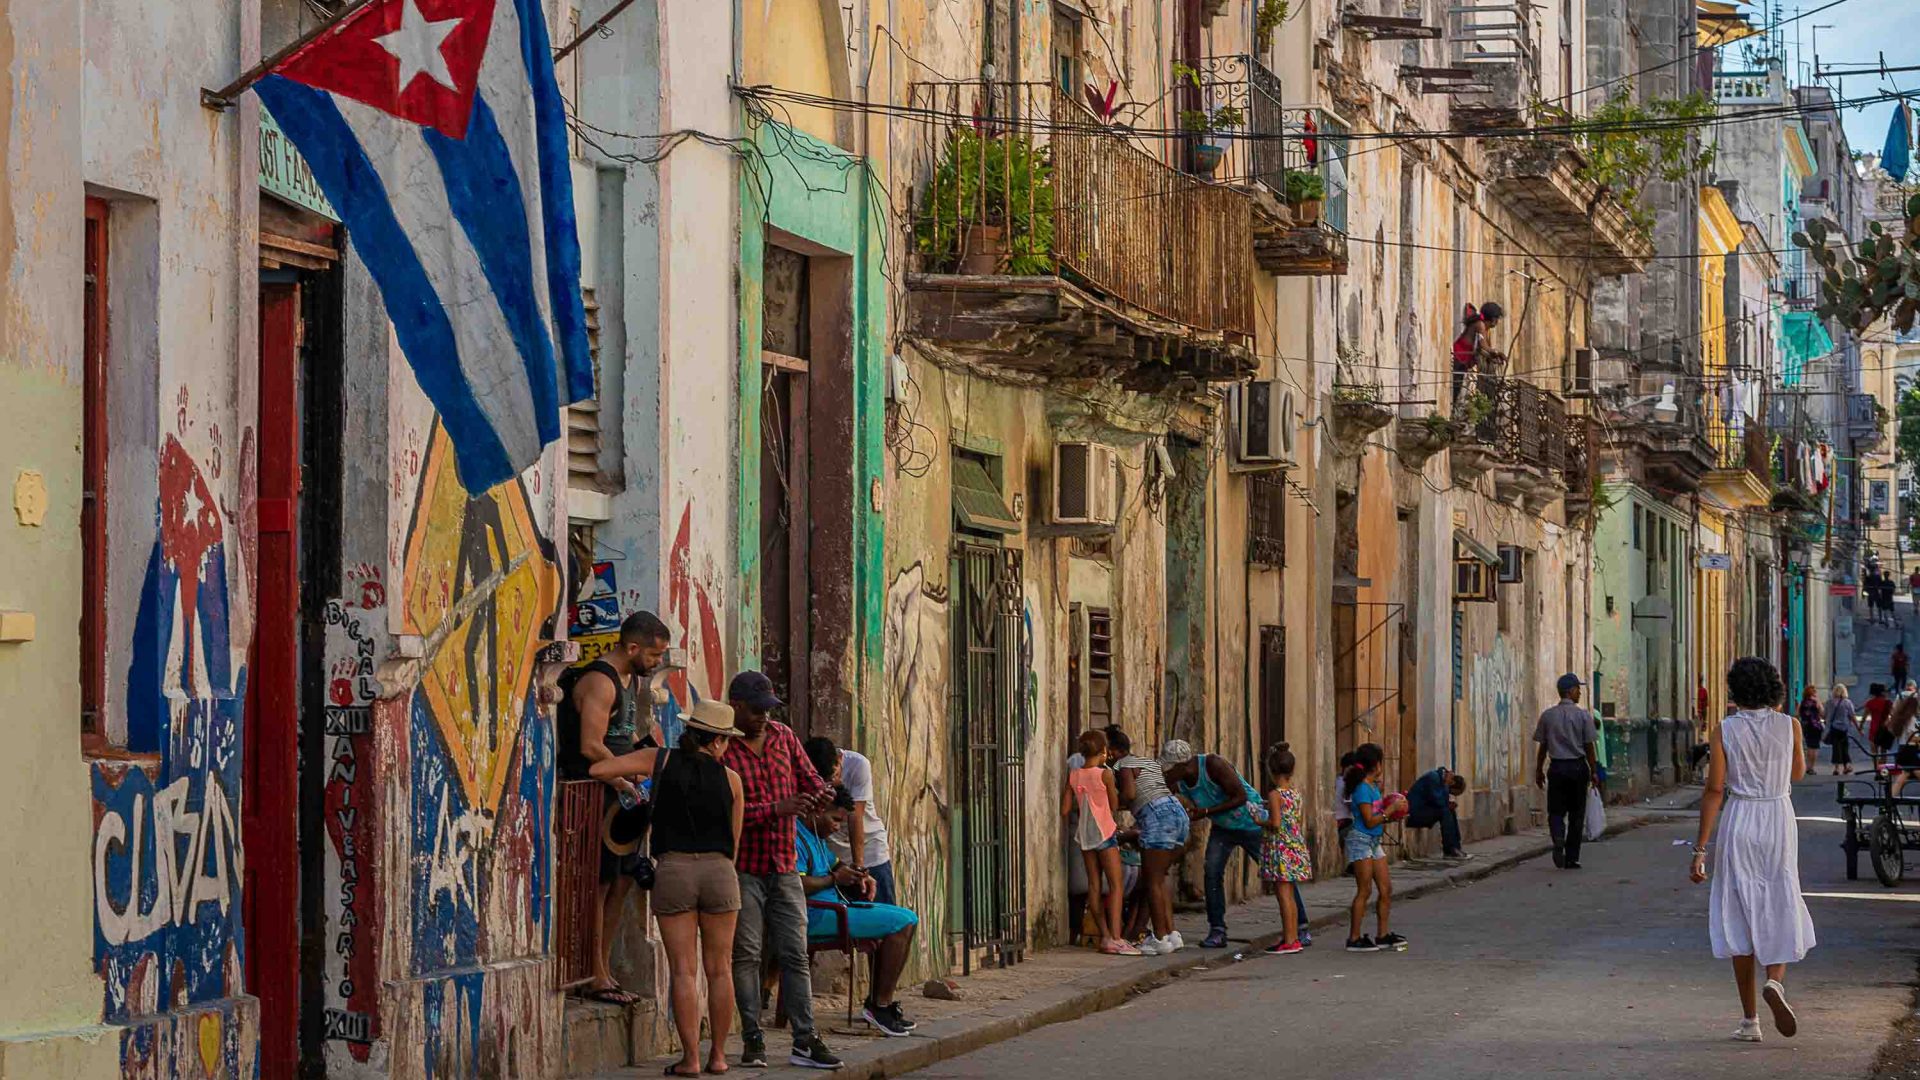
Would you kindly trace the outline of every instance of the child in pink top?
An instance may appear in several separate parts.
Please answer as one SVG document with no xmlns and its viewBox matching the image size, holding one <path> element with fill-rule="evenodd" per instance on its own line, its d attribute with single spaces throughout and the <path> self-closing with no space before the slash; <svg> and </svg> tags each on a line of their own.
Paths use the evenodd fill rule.
<svg viewBox="0 0 1920 1080">
<path fill-rule="evenodd" d="M 1122 863 L 1117 845 L 1117 826 L 1114 816 L 1119 806 L 1119 796 L 1111 770 L 1105 767 L 1108 745 L 1103 731 L 1089 730 L 1080 734 L 1078 747 L 1086 765 L 1069 771 L 1062 801 L 1062 818 L 1078 816 L 1074 834 L 1085 862 L 1090 893 L 1096 889 L 1104 873 L 1105 895 L 1090 907 L 1103 953 L 1116 955 L 1140 955 L 1139 950 L 1121 938 L 1121 912 L 1124 895 Z"/>
</svg>

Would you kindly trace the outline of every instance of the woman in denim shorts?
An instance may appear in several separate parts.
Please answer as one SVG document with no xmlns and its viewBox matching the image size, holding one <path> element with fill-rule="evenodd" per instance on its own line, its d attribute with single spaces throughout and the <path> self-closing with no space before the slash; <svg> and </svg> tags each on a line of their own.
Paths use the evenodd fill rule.
<svg viewBox="0 0 1920 1080">
<path fill-rule="evenodd" d="M 1139 948 L 1144 955 L 1171 954 L 1185 944 L 1172 925 L 1172 903 L 1167 877 L 1172 864 L 1184 850 L 1190 835 L 1190 819 L 1166 783 L 1158 760 L 1131 755 L 1130 738 L 1115 724 L 1106 729 L 1110 755 L 1115 755 L 1114 768 L 1121 798 L 1129 807 L 1138 831 L 1142 855 L 1141 876 L 1146 889 L 1150 929 Z"/>
</svg>

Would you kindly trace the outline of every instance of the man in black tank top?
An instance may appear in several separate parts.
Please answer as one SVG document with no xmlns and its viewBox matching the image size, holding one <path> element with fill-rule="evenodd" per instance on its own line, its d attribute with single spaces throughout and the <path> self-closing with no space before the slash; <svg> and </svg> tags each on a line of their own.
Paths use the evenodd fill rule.
<svg viewBox="0 0 1920 1080">
<path fill-rule="evenodd" d="M 651 743 L 651 714 L 651 701 L 646 691 L 646 674 L 661 665 L 672 636 L 666 625 L 651 612 L 639 612 L 624 619 L 617 642 L 608 653 L 561 679 L 564 695 L 557 711 L 557 768 L 563 780 L 585 779 L 592 763 L 630 752 L 642 743 Z M 617 1004 L 631 1004 L 637 997 L 619 987 L 610 970 L 610 951 L 640 857 L 636 854 L 619 855 L 602 847 L 599 859 L 600 915 L 593 977 L 584 993 L 590 998 Z M 609 803 L 638 796 L 630 781 L 622 778 L 607 782 Z"/>
</svg>

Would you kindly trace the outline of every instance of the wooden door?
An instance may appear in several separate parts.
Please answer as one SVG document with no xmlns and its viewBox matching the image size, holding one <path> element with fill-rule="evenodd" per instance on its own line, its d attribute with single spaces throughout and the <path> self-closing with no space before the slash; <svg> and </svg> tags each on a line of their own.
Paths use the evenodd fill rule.
<svg viewBox="0 0 1920 1080">
<path fill-rule="evenodd" d="M 247 990 L 260 1000 L 260 1076 L 265 1080 L 294 1077 L 299 1059 L 300 952 L 299 939 L 298 741 L 300 696 L 299 545 L 297 522 L 301 453 L 299 392 L 300 286 L 288 283 L 262 283 L 260 291 L 259 401 L 256 426 L 258 457 L 256 621 L 248 681 L 244 742 L 247 770 L 242 798 L 246 872 L 243 906 Z"/>
</svg>

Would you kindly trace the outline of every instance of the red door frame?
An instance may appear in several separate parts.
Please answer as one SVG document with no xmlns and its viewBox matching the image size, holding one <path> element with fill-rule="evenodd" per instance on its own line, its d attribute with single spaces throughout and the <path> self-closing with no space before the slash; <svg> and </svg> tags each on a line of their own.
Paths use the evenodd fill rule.
<svg viewBox="0 0 1920 1080">
<path fill-rule="evenodd" d="M 83 576 L 81 595 L 80 656 L 83 747 L 89 751 L 104 749 L 107 741 L 102 711 L 105 698 L 106 513 L 105 506 L 108 447 L 107 402 L 109 203 L 91 195 L 85 201 L 84 252 L 83 383 L 83 485 L 80 523 L 82 542 Z"/>
<path fill-rule="evenodd" d="M 298 752 L 301 650 L 298 509 L 301 457 L 299 373 L 301 291 L 299 285 L 264 282 L 260 285 L 257 507 L 258 530 L 256 616 L 247 694 L 244 746 L 248 771 L 242 798 L 247 881 L 243 900 L 247 987 L 260 1001 L 260 1076 L 265 1080 L 292 1080 L 299 1065 L 300 992 Z"/>
</svg>

